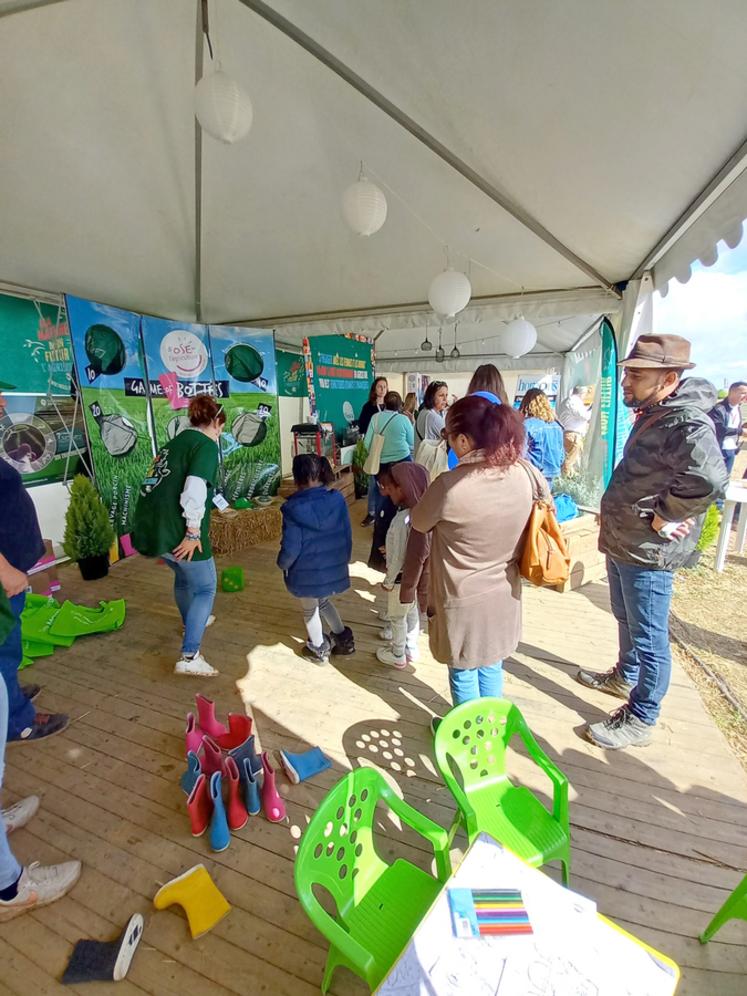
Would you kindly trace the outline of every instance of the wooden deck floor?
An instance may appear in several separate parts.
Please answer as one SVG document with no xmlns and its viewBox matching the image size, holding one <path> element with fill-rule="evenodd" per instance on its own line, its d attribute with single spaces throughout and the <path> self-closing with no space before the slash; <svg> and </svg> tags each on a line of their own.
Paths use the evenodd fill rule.
<svg viewBox="0 0 747 996">
<path fill-rule="evenodd" d="M 300 611 L 284 590 L 271 548 L 257 548 L 236 559 L 247 568 L 248 588 L 241 594 L 217 596 L 217 623 L 206 634 L 205 656 L 221 670 L 220 678 L 200 683 L 171 674 L 180 635 L 167 570 L 138 558 L 117 565 L 106 581 L 83 584 L 74 569 L 64 571 L 64 596 L 88 602 L 122 596 L 128 600 L 128 621 L 120 633 L 86 639 L 34 667 L 33 678 L 44 684 L 42 706 L 67 710 L 76 718 L 67 733 L 45 744 L 13 747 L 7 752 L 6 801 L 34 792 L 42 796 L 42 809 L 30 826 L 12 838 L 21 860 L 55 861 L 74 856 L 84 861 L 83 876 L 69 898 L 0 926 L 0 991 L 20 994 L 70 992 L 57 984 L 73 943 L 78 937 L 112 938 L 134 910 L 148 916 L 144 940 L 121 993 L 311 994 L 318 992 L 326 949 L 294 898 L 292 866 L 297 839 L 322 796 L 344 770 L 361 763 L 379 765 L 391 774 L 407 799 L 447 827 L 454 807 L 432 768 L 427 721 L 448 705 L 446 670 L 429 659 L 402 674 L 374 662 L 377 627 L 373 612 L 373 578 L 363 566 L 370 534 L 358 530 L 353 588 L 341 601 L 344 617 L 356 631 L 359 653 L 321 670 L 297 657 L 302 631 Z M 747 989 L 747 924 L 732 923 L 704 948 L 695 938 L 747 867 L 747 780 L 685 674 L 677 668 L 655 743 L 646 750 L 605 755 L 577 736 L 580 725 L 614 706 L 572 680 L 577 665 L 608 667 L 615 657 L 615 631 L 603 583 L 565 595 L 529 590 L 525 599 L 525 641 L 507 667 L 506 694 L 520 706 L 539 741 L 570 778 L 573 837 L 572 886 L 597 900 L 600 910 L 678 961 L 683 970 L 682 995 L 744 996 Z M 288 803 L 289 825 L 274 825 L 255 817 L 220 856 L 190 835 L 178 779 L 183 769 L 183 722 L 197 689 L 214 696 L 224 711 L 245 705 L 255 718 L 264 748 L 300 749 L 318 744 L 335 760 L 333 771 L 299 787 L 281 786 Z M 154 912 L 150 900 L 160 884 L 202 860 L 234 908 L 209 935 L 192 942 L 180 911 Z M 381 853 L 404 854 L 426 868 L 429 860 L 420 840 L 384 823 L 381 828 Z M 545 791 L 541 775 L 516 754 L 516 772 L 530 786 Z M 353 976 L 339 972 L 333 990 L 340 995 L 365 991 Z M 93 996 L 102 988 L 93 984 L 79 990 Z"/>
</svg>

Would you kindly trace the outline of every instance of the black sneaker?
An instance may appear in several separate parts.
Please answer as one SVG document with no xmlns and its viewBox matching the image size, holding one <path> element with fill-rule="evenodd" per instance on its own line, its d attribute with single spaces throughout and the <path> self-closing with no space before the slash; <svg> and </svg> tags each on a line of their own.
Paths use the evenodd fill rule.
<svg viewBox="0 0 747 996">
<path fill-rule="evenodd" d="M 20 685 L 20 690 L 26 699 L 28 701 L 33 702 L 39 695 L 42 689 L 40 685 L 36 684 L 30 684 L 26 685 Z"/>
<path fill-rule="evenodd" d="M 374 516 L 367 514 L 365 518 L 361 523 L 361 527 L 367 527 L 373 524 L 374 520 Z"/>
<path fill-rule="evenodd" d="M 349 656 L 355 654 L 356 651 L 353 631 L 348 627 L 347 627 L 339 634 L 331 634 L 329 638 L 332 647 L 331 654 L 334 655 Z"/>
<path fill-rule="evenodd" d="M 606 672 L 596 672 L 579 669 L 576 675 L 576 680 L 586 687 L 603 692 L 627 701 L 634 686 L 630 685 L 618 672 L 615 667 Z"/>
<path fill-rule="evenodd" d="M 329 663 L 330 650 L 331 650 L 329 642 L 325 639 L 322 647 L 315 647 L 307 643 L 302 650 L 302 656 L 306 659 L 320 666 L 325 665 Z"/>
<path fill-rule="evenodd" d="M 587 725 L 584 731 L 587 738 L 594 744 L 599 747 L 612 750 L 630 747 L 641 747 L 649 745 L 652 739 L 653 726 L 643 722 L 631 712 L 629 706 L 624 705 L 609 716 L 605 721 Z"/>
<path fill-rule="evenodd" d="M 44 739 L 55 735 L 64 731 L 69 726 L 69 716 L 65 714 L 54 714 L 37 712 L 33 724 L 21 731 L 20 735 L 8 739 L 8 744 L 16 744 Z"/>
<path fill-rule="evenodd" d="M 430 728 L 431 734 L 435 737 L 437 731 L 442 721 L 442 717 L 432 716 L 430 722 Z"/>
</svg>

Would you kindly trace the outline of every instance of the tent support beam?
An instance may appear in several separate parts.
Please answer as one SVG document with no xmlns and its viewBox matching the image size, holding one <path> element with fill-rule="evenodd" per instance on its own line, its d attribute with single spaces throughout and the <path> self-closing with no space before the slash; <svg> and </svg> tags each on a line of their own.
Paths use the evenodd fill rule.
<svg viewBox="0 0 747 996">
<path fill-rule="evenodd" d="M 325 48 L 262 0 L 238 0 L 246 7 L 261 17 L 305 50 L 377 107 L 526 228 L 601 287 L 619 297 L 619 291 L 590 264 L 577 255 L 531 215 L 501 192 L 489 181 L 460 158 L 396 105 Z"/>
<path fill-rule="evenodd" d="M 195 189 L 195 241 L 194 264 L 194 299 L 195 321 L 200 324 L 202 317 L 202 304 L 201 300 L 202 290 L 202 130 L 196 116 L 194 121 L 195 145 L 194 149 L 195 163 L 194 167 Z M 203 76 L 204 43 L 203 33 L 207 26 L 202 14 L 206 11 L 205 0 L 197 0 L 195 54 L 195 86 Z"/>
<path fill-rule="evenodd" d="M 641 279 L 645 271 L 650 270 L 664 254 L 692 225 L 710 206 L 730 183 L 747 168 L 747 140 L 745 140 L 677 219 L 636 268 L 629 280 Z"/>
</svg>

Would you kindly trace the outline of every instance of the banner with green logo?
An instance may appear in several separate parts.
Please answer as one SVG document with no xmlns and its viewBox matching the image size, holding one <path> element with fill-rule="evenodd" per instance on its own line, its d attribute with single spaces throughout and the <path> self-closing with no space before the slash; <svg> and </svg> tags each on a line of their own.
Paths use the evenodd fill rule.
<svg viewBox="0 0 747 996">
<path fill-rule="evenodd" d="M 304 353 L 311 410 L 317 413 L 319 421 L 331 423 L 339 442 L 343 441 L 345 432 L 357 418 L 368 397 L 374 373 L 373 352 L 373 341 L 360 335 L 342 335 L 315 336 L 304 340 Z"/>
<path fill-rule="evenodd" d="M 304 397 L 308 395 L 304 359 L 301 354 L 283 350 L 276 348 L 278 394 L 287 397 Z"/>
<path fill-rule="evenodd" d="M 609 483 L 615 466 L 617 447 L 616 441 L 619 386 L 617 365 L 618 359 L 616 338 L 611 323 L 605 318 L 602 322 L 600 330 L 602 345 L 601 373 L 599 398 L 600 414 L 600 436 L 602 447 L 602 476 L 605 489 Z"/>
</svg>

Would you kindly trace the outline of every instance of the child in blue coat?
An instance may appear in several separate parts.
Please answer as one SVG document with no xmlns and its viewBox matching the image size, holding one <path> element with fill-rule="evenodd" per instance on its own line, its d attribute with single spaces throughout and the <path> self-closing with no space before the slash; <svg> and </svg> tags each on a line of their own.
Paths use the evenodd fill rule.
<svg viewBox="0 0 747 996">
<path fill-rule="evenodd" d="M 332 470 L 327 458 L 312 454 L 304 454 L 294 457 L 293 476 L 298 490 L 282 505 L 283 525 L 281 547 L 277 563 L 284 573 L 286 586 L 290 593 L 301 600 L 308 639 L 302 655 L 318 664 L 327 664 L 330 654 L 350 655 L 355 652 L 354 637 L 350 628 L 344 625 L 331 599 L 350 588 L 349 565 L 352 549 L 352 531 L 346 502 L 340 492 L 329 488 L 333 480 Z M 329 636 L 324 635 L 323 622 L 330 628 Z"/>
</svg>

